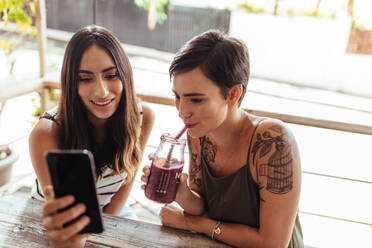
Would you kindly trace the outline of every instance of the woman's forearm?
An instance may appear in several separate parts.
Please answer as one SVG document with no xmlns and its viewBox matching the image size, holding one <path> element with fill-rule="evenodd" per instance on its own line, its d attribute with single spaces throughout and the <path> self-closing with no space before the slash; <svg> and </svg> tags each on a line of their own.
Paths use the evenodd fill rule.
<svg viewBox="0 0 372 248">
<path fill-rule="evenodd" d="M 205 210 L 204 201 L 202 197 L 197 193 L 191 190 L 187 190 L 181 197 L 178 193 L 176 197 L 176 202 L 183 208 L 184 212 L 185 212 L 192 215 L 201 215 Z"/>
<path fill-rule="evenodd" d="M 105 207 L 103 211 L 104 213 L 116 216 L 120 215 L 124 206 L 126 202 L 129 197 L 129 195 L 133 186 L 133 182 L 130 183 L 121 187 L 115 194 L 112 198 L 109 204 Z"/>
<path fill-rule="evenodd" d="M 258 229 L 246 225 L 240 224 L 231 223 L 223 222 L 219 222 L 219 231 L 215 232 L 213 236 L 213 239 L 219 240 L 227 244 L 231 245 L 235 247 L 252 247 L 256 248 L 263 247 L 272 247 L 271 245 L 264 242 L 265 240 L 270 242 L 270 237 L 266 238 L 267 239 L 263 238 Z M 190 215 L 184 212 L 187 228 L 188 229 L 200 233 L 202 233 L 211 238 L 213 232 L 217 225 L 218 221 L 201 216 Z"/>
</svg>

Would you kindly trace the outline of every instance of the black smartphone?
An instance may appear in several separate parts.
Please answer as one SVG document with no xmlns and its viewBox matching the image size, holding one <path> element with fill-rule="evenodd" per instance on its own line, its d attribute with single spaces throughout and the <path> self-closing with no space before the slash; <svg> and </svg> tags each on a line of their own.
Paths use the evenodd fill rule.
<svg viewBox="0 0 372 248">
<path fill-rule="evenodd" d="M 72 194 L 75 198 L 74 204 L 65 208 L 67 209 L 79 203 L 85 203 L 87 210 L 83 215 L 86 215 L 90 217 L 90 223 L 82 230 L 78 233 L 100 233 L 104 231 L 101 211 L 99 207 L 96 190 L 96 180 L 94 160 L 91 152 L 87 150 L 50 150 L 45 155 L 49 170 L 50 176 L 54 190 L 55 196 L 57 198 Z M 69 222 L 64 224 L 64 226 L 68 226 L 78 220 L 82 216 L 80 216 Z"/>
</svg>

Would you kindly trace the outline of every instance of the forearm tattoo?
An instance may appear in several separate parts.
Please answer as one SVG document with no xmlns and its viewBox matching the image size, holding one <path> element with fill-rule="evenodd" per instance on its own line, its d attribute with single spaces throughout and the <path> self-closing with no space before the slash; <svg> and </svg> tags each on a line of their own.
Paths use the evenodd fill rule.
<svg viewBox="0 0 372 248">
<path fill-rule="evenodd" d="M 257 164 L 256 170 L 259 176 L 266 176 L 266 185 L 260 185 L 260 190 L 264 188 L 270 192 L 276 194 L 287 194 L 293 187 L 293 157 L 298 155 L 297 147 L 293 136 L 290 131 L 288 133 L 285 127 L 277 125 L 272 126 L 262 133 L 257 133 L 257 140 L 253 146 L 252 153 L 253 151 L 253 161 L 255 161 L 257 155 L 260 159 L 266 156 L 272 151 L 267 164 Z"/>
</svg>

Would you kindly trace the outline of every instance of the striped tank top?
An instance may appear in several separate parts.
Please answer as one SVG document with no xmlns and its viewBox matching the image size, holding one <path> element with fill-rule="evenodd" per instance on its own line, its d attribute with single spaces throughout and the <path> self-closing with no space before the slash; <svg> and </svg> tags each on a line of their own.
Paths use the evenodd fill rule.
<svg viewBox="0 0 372 248">
<path fill-rule="evenodd" d="M 121 173 L 121 175 L 113 173 L 115 171 L 107 165 L 103 169 L 102 180 L 96 182 L 96 189 L 98 201 L 99 205 L 101 209 L 110 203 L 111 199 L 120 188 L 123 184 L 127 176 L 126 172 Z M 38 200 L 45 201 L 45 199 L 41 189 L 41 186 L 37 178 L 36 178 L 31 191 L 31 197 Z M 41 116 L 40 119 L 43 118 L 55 121 L 55 117 L 57 112 L 57 106 L 51 110 L 48 111 Z M 141 105 L 139 103 L 138 106 L 140 113 L 140 122 L 142 127 L 142 118 L 143 114 Z"/>
</svg>

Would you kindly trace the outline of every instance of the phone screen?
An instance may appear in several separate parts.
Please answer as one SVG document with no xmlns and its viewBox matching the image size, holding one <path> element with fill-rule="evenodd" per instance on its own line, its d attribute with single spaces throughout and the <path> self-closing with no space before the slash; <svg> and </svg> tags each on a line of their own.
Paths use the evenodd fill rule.
<svg viewBox="0 0 372 248">
<path fill-rule="evenodd" d="M 88 215 L 90 218 L 90 223 L 79 233 L 99 233 L 103 231 L 103 226 L 102 222 L 101 211 L 98 204 L 95 181 L 96 181 L 95 170 L 93 155 L 87 150 L 53 150 L 46 153 L 46 158 L 55 195 L 56 198 L 62 197 L 68 195 L 74 195 L 75 199 L 74 205 L 81 202 L 85 204 L 87 208 L 86 212 L 82 215 Z M 66 226 L 76 221 L 79 217 L 63 226 Z M 60 210 L 64 211 L 65 209 Z"/>
</svg>

